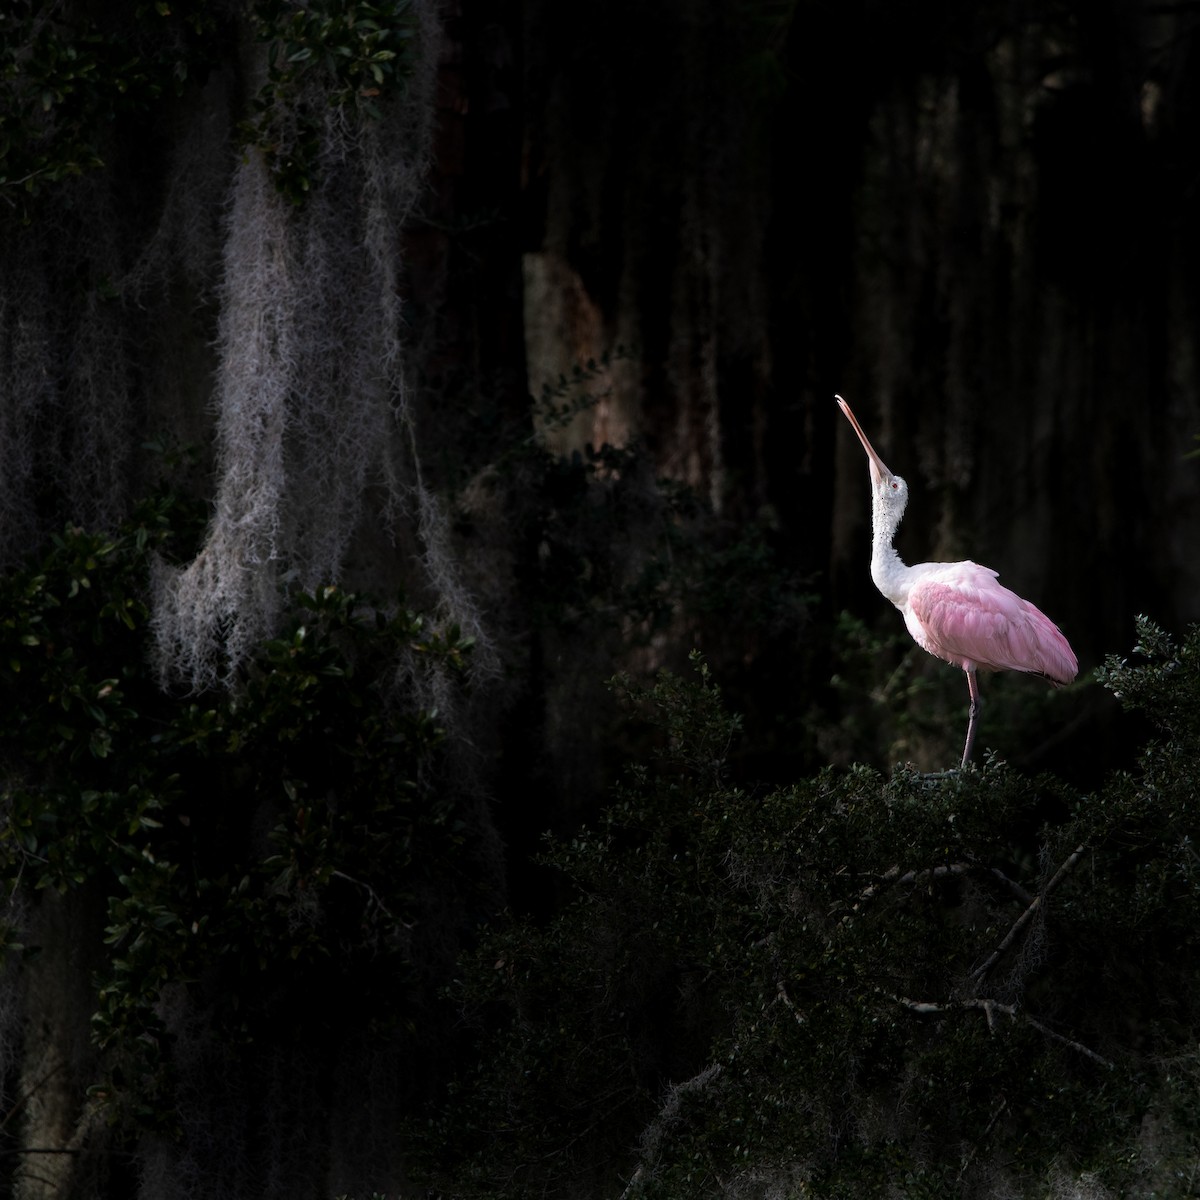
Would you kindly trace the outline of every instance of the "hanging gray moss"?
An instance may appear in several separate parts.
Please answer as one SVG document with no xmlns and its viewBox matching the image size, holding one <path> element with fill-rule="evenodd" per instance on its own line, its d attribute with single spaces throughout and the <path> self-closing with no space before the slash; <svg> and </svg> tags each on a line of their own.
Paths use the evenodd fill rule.
<svg viewBox="0 0 1200 1200">
<path fill-rule="evenodd" d="M 252 146 L 234 169 L 224 222 L 213 406 L 216 419 L 216 488 L 213 514 L 202 549 L 191 563 L 158 572 L 155 603 L 161 672 L 202 688 L 227 679 L 276 623 L 284 586 L 308 589 L 344 578 L 348 558 L 365 529 L 392 539 L 406 536 L 420 551 L 407 563 L 443 614 L 477 637 L 483 632 L 444 534 L 439 499 L 422 481 L 418 410 L 412 399 L 411 348 L 403 343 L 402 281 L 404 228 L 423 190 L 428 163 L 438 33 L 433 8 L 417 6 L 420 47 L 402 98 L 377 115 L 328 105 L 303 89 L 293 103 L 320 116 L 312 120 L 306 136 L 316 139 L 310 188 L 297 205 L 282 192 L 265 151 Z"/>
<path fill-rule="evenodd" d="M 239 58 L 193 49 L 189 67 L 204 80 L 148 123 L 165 152 L 149 156 L 162 178 L 138 197 L 119 173 L 127 152 L 114 134 L 97 136 L 93 158 L 113 165 L 46 188 L 23 231 L 0 249 L 0 556 L 10 564 L 65 518 L 87 527 L 114 529 L 161 467 L 141 443 L 192 447 L 201 466 L 191 485 L 213 497 L 210 521 L 194 559 L 161 564 L 153 579 L 157 661 L 162 679 L 198 689 L 229 684 L 253 647 L 276 628 L 284 592 L 344 580 L 356 561 L 358 583 L 401 585 L 480 643 L 480 670 L 494 669 L 491 647 L 448 535 L 446 503 L 423 469 L 423 417 L 412 386 L 419 357 L 405 300 L 406 229 L 427 185 L 441 32 L 435 3 L 394 0 L 370 10 L 333 4 L 304 7 L 211 5 L 197 22 L 239 40 Z M 40 152 L 78 153 L 79 131 L 63 121 L 38 132 Z M 116 15 L 101 31 L 115 43 L 129 32 Z M 100 115 L 112 99 L 98 87 L 84 94 Z M 161 83 L 140 98 L 150 116 Z M 179 56 L 159 48 L 151 64 Z M 81 23 L 77 37 L 102 35 Z"/>
</svg>

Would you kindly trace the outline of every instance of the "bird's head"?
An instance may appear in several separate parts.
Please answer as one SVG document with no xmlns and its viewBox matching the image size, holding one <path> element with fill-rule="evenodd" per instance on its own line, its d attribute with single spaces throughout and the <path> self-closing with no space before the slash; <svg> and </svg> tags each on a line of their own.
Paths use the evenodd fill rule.
<svg viewBox="0 0 1200 1200">
<path fill-rule="evenodd" d="M 907 504 L 908 488 L 903 478 L 893 474 L 883 462 L 870 443 L 849 406 L 839 395 L 834 397 L 854 429 L 867 454 L 872 484 L 873 497 L 875 505 L 881 505 L 898 519 Z"/>
</svg>

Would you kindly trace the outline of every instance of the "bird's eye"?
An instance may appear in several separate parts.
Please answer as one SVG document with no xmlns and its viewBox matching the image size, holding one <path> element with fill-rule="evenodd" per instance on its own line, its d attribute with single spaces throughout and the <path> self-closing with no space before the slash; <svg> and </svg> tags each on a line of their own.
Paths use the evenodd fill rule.
<svg viewBox="0 0 1200 1200">
<path fill-rule="evenodd" d="M 892 490 L 899 490 L 899 484 L 897 481 L 893 480 L 891 484 Z"/>
</svg>

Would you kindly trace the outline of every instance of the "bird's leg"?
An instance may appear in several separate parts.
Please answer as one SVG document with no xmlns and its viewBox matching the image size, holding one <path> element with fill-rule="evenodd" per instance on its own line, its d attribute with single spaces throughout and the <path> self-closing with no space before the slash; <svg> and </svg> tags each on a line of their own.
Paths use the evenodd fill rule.
<svg viewBox="0 0 1200 1200">
<path fill-rule="evenodd" d="M 977 719 L 981 708 L 981 702 L 976 673 L 974 670 L 966 670 L 970 696 L 969 721 L 961 766 L 965 768 L 971 756 L 975 735 Z"/>
</svg>

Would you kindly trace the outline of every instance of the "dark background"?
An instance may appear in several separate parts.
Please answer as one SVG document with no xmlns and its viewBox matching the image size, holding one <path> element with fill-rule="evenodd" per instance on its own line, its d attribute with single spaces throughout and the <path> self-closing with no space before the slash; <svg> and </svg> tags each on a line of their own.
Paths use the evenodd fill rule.
<svg viewBox="0 0 1200 1200">
<path fill-rule="evenodd" d="M 452 1042 L 442 994 L 460 944 L 504 906 L 547 919 L 566 894 L 536 858 L 546 829 L 566 834 L 595 817 L 621 771 L 647 748 L 605 687 L 614 672 L 682 671 L 698 647 L 744 729 L 730 756 L 736 781 L 764 787 L 859 762 L 937 770 L 956 763 L 966 720 L 962 675 L 911 646 L 898 615 L 871 585 L 868 475 L 861 448 L 832 400 L 840 392 L 912 497 L 897 545 L 907 561 L 974 558 L 1059 623 L 1080 659 L 1081 680 L 1059 694 L 1028 678 L 986 678 L 979 749 L 1088 789 L 1133 760 L 1145 734 L 1088 675 L 1109 656 L 1131 654 L 1137 613 L 1179 634 L 1200 615 L 1200 435 L 1199 6 L 1189 0 L 920 0 L 855 4 L 829 0 L 461 0 L 415 7 L 434 38 L 435 79 L 382 98 L 379 117 L 349 103 L 344 144 L 318 146 L 310 190 L 254 221 L 234 198 L 247 161 L 284 157 L 337 123 L 308 92 L 253 133 L 268 38 L 249 15 L 289 6 L 198 1 L 175 6 L 14 4 L 0 31 L 5 106 L 0 218 L 0 560 L 12 569 L 66 523 L 114 531 L 148 492 L 171 490 L 193 515 L 170 550 L 177 568 L 201 562 L 207 534 L 238 500 L 227 319 L 241 271 L 341 231 L 345 271 L 297 285 L 318 318 L 278 315 L 281 331 L 312 335 L 327 305 L 339 319 L 321 369 L 283 398 L 285 424 L 310 380 L 335 442 L 341 403 L 375 370 L 350 318 L 395 309 L 405 388 L 399 440 L 363 447 L 402 481 L 392 496 L 380 470 L 350 497 L 331 571 L 339 584 L 407 602 L 478 639 L 464 692 L 438 692 L 450 766 L 432 789 L 469 827 L 471 882 L 447 901 L 428 880 L 420 901 L 440 943 L 414 988 Z M 64 1085 L 74 1104 L 96 1072 L 88 1035 L 92 959 L 67 962 L 74 932 L 99 956 L 97 920 L 30 899 L 29 923 L 60 956 L 11 1009 L 9 1093 L 36 1064 L 21 1022 L 43 992 L 61 1001 L 44 1039 L 75 1054 Z M 275 597 L 307 569 L 302 535 L 337 503 L 319 442 L 281 438 L 280 554 L 234 564 L 266 600 L 247 627 L 269 629 Z M 383 158 L 425 120 L 430 132 L 418 200 L 394 229 L 395 275 L 360 272 L 370 153 Z M 396 1164 L 393 1113 L 443 1085 L 442 1043 L 397 1084 L 418 1034 L 404 1029 L 378 1070 L 397 1095 L 369 1087 L 379 1134 L 362 1163 Z M 338 1154 L 353 1158 L 354 1070 L 333 1077 L 332 1054 L 311 1068 Z M 154 639 L 153 616 L 141 651 L 172 704 L 197 683 Z M 274 1096 L 303 1095 L 286 1054 L 273 1045 Z M 180 1179 L 183 1159 L 165 1142 L 136 1161 Z M 229 1136 L 255 1164 L 259 1132 L 233 1108 Z M 58 60 L 30 30 L 57 29 L 78 54 Z M 148 611 L 163 612 L 162 574 L 147 573 Z M 207 1079 L 196 1086 L 197 1127 L 210 1128 Z M 179 1044 L 204 1022 L 181 1000 Z M 251 845 L 264 820 L 248 805 L 242 831 Z M 271 1099 L 263 1127 L 293 1122 Z"/>
</svg>

